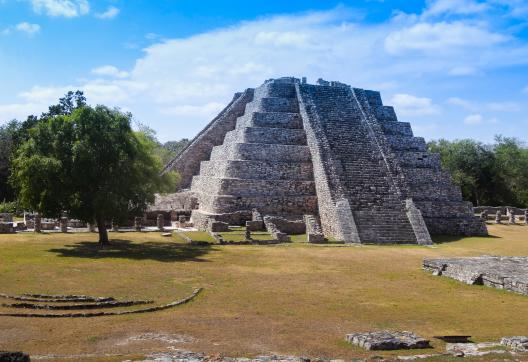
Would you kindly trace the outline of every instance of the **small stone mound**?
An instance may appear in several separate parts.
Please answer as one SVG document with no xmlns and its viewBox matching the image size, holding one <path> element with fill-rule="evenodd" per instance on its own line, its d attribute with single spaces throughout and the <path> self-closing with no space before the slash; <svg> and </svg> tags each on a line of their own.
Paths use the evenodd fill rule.
<svg viewBox="0 0 528 362">
<path fill-rule="evenodd" d="M 21 352 L 12 352 L 0 351 L 0 362 L 30 362 L 30 356 Z"/>
<path fill-rule="evenodd" d="M 507 346 L 508 347 L 516 351 L 524 352 L 528 351 L 528 336 L 515 336 L 511 337 L 505 337 L 501 339 L 501 345 Z"/>
<path fill-rule="evenodd" d="M 429 340 L 424 339 L 411 332 L 405 331 L 374 331 L 376 332 L 358 333 L 349 334 L 345 337 L 347 342 L 357 345 L 367 350 L 389 350 L 412 349 L 417 349 L 430 348 Z"/>
</svg>

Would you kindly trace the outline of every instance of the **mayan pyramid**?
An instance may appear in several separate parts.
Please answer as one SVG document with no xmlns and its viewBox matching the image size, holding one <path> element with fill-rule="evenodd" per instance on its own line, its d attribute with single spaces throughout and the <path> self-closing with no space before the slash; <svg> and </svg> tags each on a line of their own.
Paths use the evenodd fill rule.
<svg viewBox="0 0 528 362">
<path fill-rule="evenodd" d="M 474 216 L 472 204 L 463 201 L 460 189 L 454 185 L 449 174 L 441 169 L 439 155 L 428 153 L 424 138 L 414 137 L 409 123 L 399 122 L 392 107 L 383 105 L 379 92 L 354 88 L 339 82 L 318 81 L 316 85 L 307 84 L 305 79 L 281 78 L 269 80 L 259 87 L 236 94 L 230 103 L 165 169 L 177 169 L 182 177 L 181 189 L 191 189 L 198 199 L 198 208 L 192 212 L 192 220 L 197 227 L 204 229 L 211 220 L 242 226 L 252 218 L 252 212 L 294 220 L 302 220 L 307 215 L 316 216 L 325 236 L 349 242 L 366 243 L 431 243 L 430 234 L 469 235 L 487 235 L 485 223 Z"/>
</svg>

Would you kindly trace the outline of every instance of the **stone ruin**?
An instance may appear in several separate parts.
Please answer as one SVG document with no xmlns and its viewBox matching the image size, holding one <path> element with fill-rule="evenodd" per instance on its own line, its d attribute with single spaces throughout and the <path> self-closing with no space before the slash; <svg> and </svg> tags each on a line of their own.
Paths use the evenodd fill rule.
<svg viewBox="0 0 528 362">
<path fill-rule="evenodd" d="M 379 92 L 354 88 L 339 82 L 319 81 L 316 86 L 294 78 L 269 79 L 259 87 L 236 94 L 227 107 L 192 140 L 186 148 L 165 167 L 165 171 L 177 170 L 181 175 L 180 189 L 197 197 L 192 212 L 192 223 L 205 231 L 210 220 L 238 226 L 253 220 L 253 209 L 258 210 L 263 216 L 298 221 L 309 220 L 314 240 L 320 240 L 321 236 L 354 243 L 394 243 L 431 244 L 430 234 L 469 235 L 488 235 L 484 221 L 475 216 L 471 203 L 463 201 L 460 189 L 454 185 L 449 173 L 441 169 L 439 155 L 429 153 L 423 138 L 414 136 L 409 123 L 398 121 L 393 108 L 383 105 Z M 164 199 L 165 203 L 182 201 Z"/>
<path fill-rule="evenodd" d="M 376 331 L 374 332 L 346 334 L 346 341 L 353 344 L 368 350 L 389 350 L 412 349 L 419 349 L 430 348 L 430 341 L 423 338 L 409 331 Z"/>
<path fill-rule="evenodd" d="M 481 256 L 479 257 L 473 257 L 442 259 L 425 259 L 423 262 L 423 268 L 437 276 L 444 276 L 461 281 L 467 284 L 474 285 L 485 285 L 491 287 L 510 291 L 525 295 L 528 295 L 528 257 Z"/>
</svg>

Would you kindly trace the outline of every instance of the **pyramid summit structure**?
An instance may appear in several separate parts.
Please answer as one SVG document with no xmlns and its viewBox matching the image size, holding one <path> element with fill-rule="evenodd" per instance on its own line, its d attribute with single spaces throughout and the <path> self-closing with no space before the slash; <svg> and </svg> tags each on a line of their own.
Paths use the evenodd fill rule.
<svg viewBox="0 0 528 362">
<path fill-rule="evenodd" d="M 357 243 L 400 243 L 431 244 L 430 234 L 469 235 L 487 235 L 486 224 L 474 215 L 471 203 L 463 201 L 460 189 L 453 184 L 450 174 L 441 168 L 439 155 L 428 153 L 424 138 L 414 137 L 410 124 L 398 121 L 393 108 L 383 105 L 379 92 L 354 88 L 342 83 L 319 80 L 316 85 L 307 84 L 305 79 L 289 78 L 269 79 L 260 87 L 237 93 L 227 107 L 174 159 L 166 166 L 166 170 L 178 170 L 182 177 L 181 188 L 191 190 L 198 200 L 197 208 L 192 211 L 192 222 L 203 230 L 212 221 L 222 221 L 237 226 L 255 219 L 255 214 L 288 220 L 315 220 L 326 237 Z"/>
</svg>

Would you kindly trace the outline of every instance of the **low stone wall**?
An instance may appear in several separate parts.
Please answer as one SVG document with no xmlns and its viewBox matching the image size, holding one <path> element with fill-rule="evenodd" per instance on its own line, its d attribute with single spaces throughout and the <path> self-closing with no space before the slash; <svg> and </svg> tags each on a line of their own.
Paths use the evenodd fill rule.
<svg viewBox="0 0 528 362">
<path fill-rule="evenodd" d="M 13 214 L 9 213 L 0 213 L 0 222 L 13 222 Z"/>
<path fill-rule="evenodd" d="M 482 214 L 480 213 L 485 212 L 491 217 L 496 215 L 497 211 L 500 211 L 502 215 L 506 215 L 510 212 L 512 212 L 517 216 L 524 216 L 527 209 L 524 209 L 515 207 L 507 206 L 499 206 L 495 207 L 491 206 L 476 206 L 478 207 L 474 207 L 475 214 Z"/>
<path fill-rule="evenodd" d="M 7 234 L 14 233 L 15 231 L 14 227 L 12 222 L 0 222 L 0 234 Z"/>
<path fill-rule="evenodd" d="M 304 220 L 290 220 L 285 218 L 274 216 L 264 216 L 264 223 L 273 223 L 278 230 L 283 233 L 290 235 L 297 235 L 306 233 L 306 226 Z"/>
</svg>

